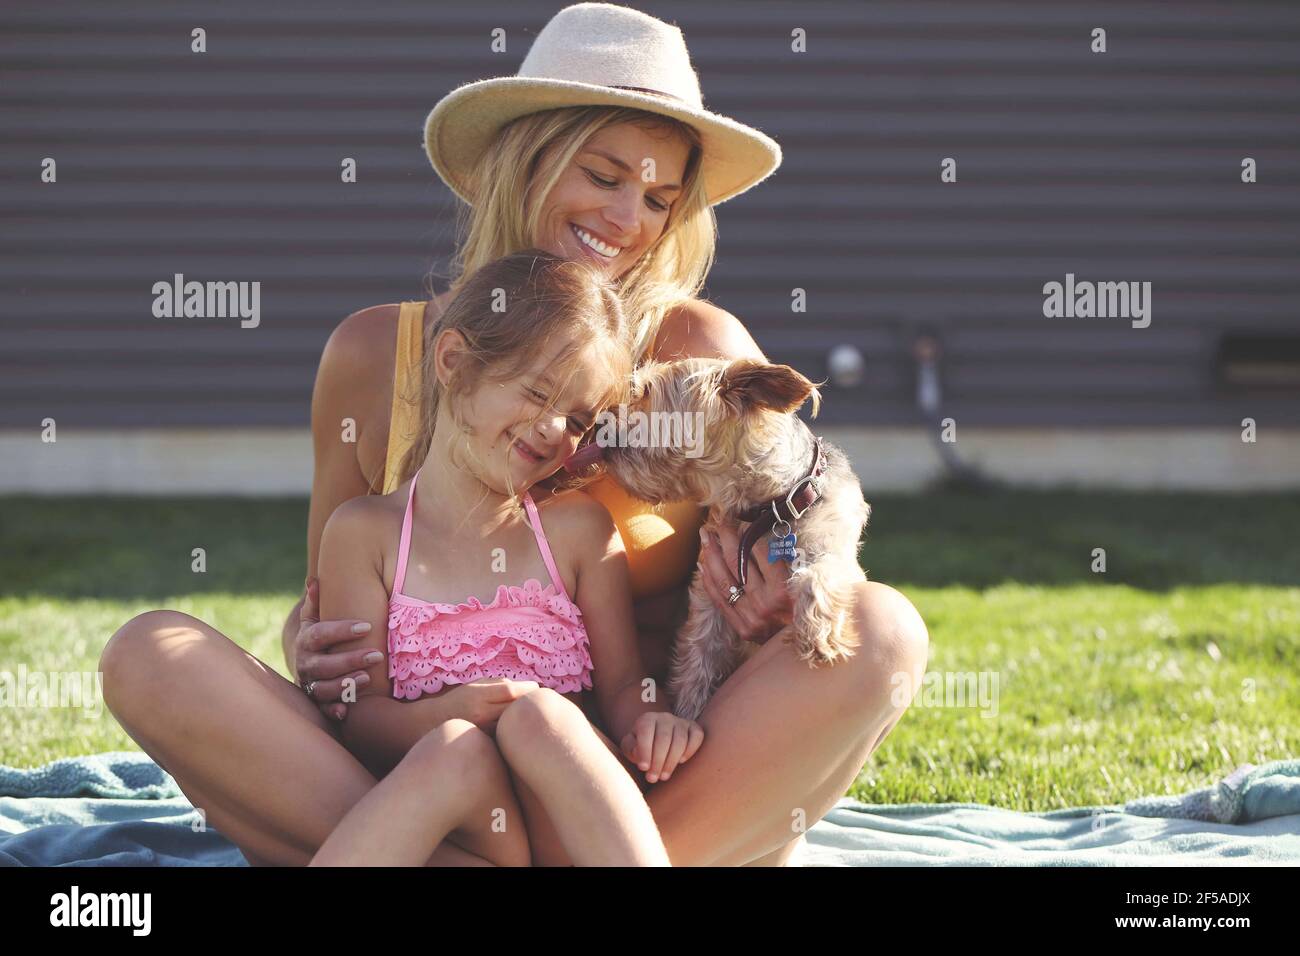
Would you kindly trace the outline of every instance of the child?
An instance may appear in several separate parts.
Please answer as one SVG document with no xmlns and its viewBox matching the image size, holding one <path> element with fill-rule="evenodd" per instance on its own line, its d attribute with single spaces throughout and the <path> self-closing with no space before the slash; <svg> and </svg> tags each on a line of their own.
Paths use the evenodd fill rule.
<svg viewBox="0 0 1300 956">
<path fill-rule="evenodd" d="M 604 409 L 625 399 L 631 370 L 626 320 L 614 289 L 587 264 L 530 249 L 492 262 L 469 278 L 426 338 L 422 433 L 408 460 L 422 462 L 411 480 L 388 495 L 355 497 L 337 508 L 322 533 L 319 567 L 322 618 L 368 620 L 371 632 L 339 650 L 373 646 L 387 655 L 362 678 L 341 730 L 343 743 L 381 780 L 343 819 L 312 860 L 313 865 L 455 862 L 526 865 L 563 853 L 580 865 L 668 865 L 666 852 L 632 769 L 647 771 L 647 783 L 665 777 L 697 751 L 704 737 L 700 724 L 673 717 L 663 693 L 649 693 L 636 642 L 626 556 L 613 521 L 602 505 L 579 490 L 593 470 L 560 471 Z M 627 770 L 615 745 L 589 722 L 582 709 L 582 690 L 591 688 L 604 723 L 634 763 Z M 532 496 L 547 483 L 559 494 Z"/>
</svg>

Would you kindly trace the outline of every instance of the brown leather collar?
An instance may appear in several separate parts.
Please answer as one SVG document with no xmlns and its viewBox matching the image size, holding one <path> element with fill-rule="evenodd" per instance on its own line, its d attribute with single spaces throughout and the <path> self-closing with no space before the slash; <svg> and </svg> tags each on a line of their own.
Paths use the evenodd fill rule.
<svg viewBox="0 0 1300 956">
<path fill-rule="evenodd" d="M 785 495 L 748 508 L 738 513 L 738 520 L 751 522 L 742 537 L 737 558 L 737 579 L 741 589 L 745 586 L 747 565 L 753 546 L 780 521 L 789 523 L 799 519 L 821 497 L 827 464 L 821 438 L 816 436 L 813 459 L 809 472 Z"/>
</svg>

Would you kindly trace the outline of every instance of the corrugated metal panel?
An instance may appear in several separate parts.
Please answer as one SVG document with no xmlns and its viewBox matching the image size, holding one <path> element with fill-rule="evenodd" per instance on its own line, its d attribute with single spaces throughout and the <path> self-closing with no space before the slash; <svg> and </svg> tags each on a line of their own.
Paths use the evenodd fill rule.
<svg viewBox="0 0 1300 956">
<path fill-rule="evenodd" d="M 743 319 L 770 355 L 822 378 L 829 348 L 854 343 L 867 358 L 864 385 L 828 392 L 823 422 L 894 424 L 915 422 L 910 337 L 924 324 L 942 332 L 947 412 L 969 424 L 1229 424 L 1247 415 L 1276 424 L 1300 424 L 1295 395 L 1227 393 L 1215 384 L 1214 350 L 1224 330 L 1295 331 L 1300 207 L 1300 7 L 1284 3 L 638 3 L 684 28 L 710 105 L 766 129 L 784 145 L 785 165 L 763 186 L 720 207 L 721 243 L 707 295 Z M 423 295 L 423 275 L 450 255 L 453 202 L 420 151 L 421 119 L 440 95 L 468 79 L 513 72 L 537 30 L 562 3 L 325 2 L 294 6 L 235 0 L 223 3 L 5 5 L 1 46 L 0 426 L 32 427 L 48 414 L 71 426 L 306 424 L 315 365 L 328 332 L 353 309 Z M 196 279 L 262 282 L 262 325 L 242 330 L 235 320 L 153 319 L 151 285 L 177 273 Z M 1152 327 L 1132 330 L 1124 319 L 1044 319 L 1041 286 L 1072 272 L 1078 279 L 1153 282 Z M 342 156 L 358 158 L 361 182 L 344 187 L 337 176 Z M 1259 161 L 1260 183 L 1239 183 L 1241 157 Z M 43 156 L 58 159 L 58 185 L 38 182 Z M 959 182 L 939 183 L 939 160 L 957 158 Z M 1089 52 L 1089 30 L 1107 28 L 1109 53 Z M 807 289 L 809 313 L 791 316 L 790 290 Z M 189 53 L 189 30 L 207 29 L 208 53 Z M 490 29 L 508 30 L 507 54 L 488 51 Z M 789 52 L 794 27 L 808 31 L 808 54 Z"/>
</svg>

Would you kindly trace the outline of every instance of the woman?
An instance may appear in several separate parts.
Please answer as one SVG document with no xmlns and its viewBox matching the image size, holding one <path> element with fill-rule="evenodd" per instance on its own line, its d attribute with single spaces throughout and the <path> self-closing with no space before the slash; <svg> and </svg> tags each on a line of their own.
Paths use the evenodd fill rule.
<svg viewBox="0 0 1300 956">
<path fill-rule="evenodd" d="M 365 308 L 340 323 L 324 350 L 313 396 L 315 467 L 308 532 L 308 588 L 284 626 L 284 653 L 299 684 L 290 683 L 201 620 L 171 610 L 150 612 L 130 621 L 110 639 L 101 660 L 107 703 L 128 733 L 173 776 L 194 805 L 255 864 L 303 864 L 376 780 L 338 741 L 343 680 L 360 672 L 366 662 L 329 649 L 353 637 L 350 621 L 317 622 L 313 580 L 321 530 L 336 506 L 356 495 L 392 490 L 424 455 L 414 403 L 425 336 L 467 273 L 495 257 L 532 245 L 599 263 L 617 280 L 638 329 L 633 358 L 765 357 L 737 318 L 695 298 L 712 262 L 715 225 L 711 207 L 763 180 L 780 162 L 779 147 L 761 132 L 705 110 L 680 30 L 627 7 L 586 3 L 560 10 L 539 34 L 517 75 L 467 84 L 442 99 L 426 121 L 426 147 L 436 171 L 469 206 L 467 231 L 457 255 L 458 279 L 430 302 Z M 646 796 L 674 865 L 783 865 L 797 847 L 803 827 L 821 818 L 838 800 L 910 703 L 895 692 L 902 672 L 910 689 L 919 686 L 929 646 L 925 626 L 907 598 L 881 583 L 861 583 L 854 613 L 862 648 L 835 667 L 808 668 L 776 634 L 791 620 L 787 565 L 758 558 L 740 600 L 727 602 L 740 537 L 734 528 L 697 548 L 704 512 L 686 503 L 655 511 L 636 502 L 606 479 L 589 489 L 608 507 L 626 543 L 644 661 L 659 686 L 666 686 L 668 655 L 697 553 L 711 596 L 739 634 L 764 646 L 718 689 L 700 719 L 708 740 L 687 766 L 651 786 Z M 503 704 L 499 690 L 466 684 L 453 690 L 469 719 L 489 723 Z M 557 834 L 529 832 L 535 863 L 568 863 Z M 429 861 L 432 865 L 481 863 L 449 837 Z M 355 443 L 339 439 L 344 418 L 357 422 Z"/>
</svg>

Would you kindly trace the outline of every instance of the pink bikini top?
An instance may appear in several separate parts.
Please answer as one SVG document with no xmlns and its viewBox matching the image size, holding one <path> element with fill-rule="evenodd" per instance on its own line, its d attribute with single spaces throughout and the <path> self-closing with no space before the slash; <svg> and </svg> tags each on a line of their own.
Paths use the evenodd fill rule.
<svg viewBox="0 0 1300 956">
<path fill-rule="evenodd" d="M 532 495 L 523 496 L 527 514 L 552 582 L 545 587 L 534 577 L 521 586 L 501 584 L 489 605 L 474 597 L 460 604 L 421 601 L 402 593 L 410 547 L 414 494 L 420 471 L 411 481 L 399 547 L 399 557 L 389 605 L 388 639 L 389 673 L 395 698 L 413 700 L 424 694 L 436 693 L 446 685 L 500 677 L 533 681 L 561 693 L 573 693 L 592 688 L 589 640 L 579 609 L 569 598 L 557 570 Z"/>
</svg>

